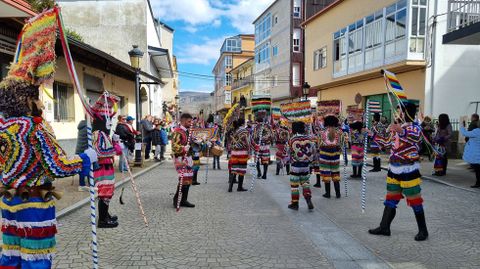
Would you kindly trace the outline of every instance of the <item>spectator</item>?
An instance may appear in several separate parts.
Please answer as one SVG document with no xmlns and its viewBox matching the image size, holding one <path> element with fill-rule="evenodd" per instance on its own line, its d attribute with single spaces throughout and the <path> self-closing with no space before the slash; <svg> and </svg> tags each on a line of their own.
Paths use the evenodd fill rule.
<svg viewBox="0 0 480 269">
<path fill-rule="evenodd" d="M 448 164 L 448 155 L 450 148 L 450 141 L 452 134 L 452 127 L 450 123 L 449 116 L 446 114 L 439 114 L 438 125 L 437 131 L 433 140 L 435 143 L 436 153 L 434 165 L 434 171 L 433 175 L 442 176 L 446 175 L 447 168 Z"/>
<path fill-rule="evenodd" d="M 153 145 L 155 149 L 154 156 L 154 160 L 156 161 L 160 161 L 161 159 L 159 158 L 161 151 L 161 146 L 162 142 L 161 135 L 161 128 L 160 121 L 156 120 L 154 122 L 154 130 L 153 130 L 151 135 L 152 139 L 152 145 Z"/>
<path fill-rule="evenodd" d="M 129 157 L 129 152 L 133 152 L 134 148 L 135 140 L 135 135 L 132 131 L 126 120 L 125 116 L 119 114 L 118 118 L 118 122 L 116 127 L 115 132 L 120 138 L 122 146 L 122 155 L 119 160 L 119 169 L 122 173 L 127 171 L 127 165 L 125 162 L 125 157 L 128 161 Z"/>
<path fill-rule="evenodd" d="M 479 115 L 475 113 L 471 115 L 471 121 L 468 127 L 468 131 L 471 131 L 477 128 L 480 124 L 479 119 Z M 466 136 L 465 141 L 468 142 L 469 138 L 467 137 Z"/>
<path fill-rule="evenodd" d="M 474 168 L 476 176 L 476 183 L 470 187 L 475 188 L 480 188 L 480 127 L 477 119 L 477 124 L 469 124 L 469 131 L 465 130 L 466 123 L 464 121 L 462 127 L 459 129 L 462 135 L 469 138 L 468 142 L 466 144 L 464 149 L 463 160 L 468 163 Z"/>
<path fill-rule="evenodd" d="M 86 120 L 81 120 L 78 125 L 77 127 L 78 131 L 77 137 L 77 141 L 75 153 L 76 155 L 83 153 L 88 147 L 87 127 L 87 123 Z M 85 185 L 85 176 L 80 174 L 79 175 L 79 184 L 78 191 L 88 191 L 89 187 Z"/>
<path fill-rule="evenodd" d="M 152 133 L 154 129 L 153 124 L 153 117 L 150 115 L 146 115 L 142 121 L 140 123 L 143 140 L 143 142 L 145 145 L 145 159 L 148 160 L 150 154 L 152 142 Z"/>
<path fill-rule="evenodd" d="M 423 141 L 421 145 L 421 154 L 423 155 L 427 153 L 428 153 L 428 144 L 431 144 L 432 142 L 433 133 L 435 132 L 435 127 L 433 123 L 431 118 L 429 116 L 425 116 L 423 121 L 421 124 L 422 132 L 425 137 L 427 141 Z"/>
</svg>

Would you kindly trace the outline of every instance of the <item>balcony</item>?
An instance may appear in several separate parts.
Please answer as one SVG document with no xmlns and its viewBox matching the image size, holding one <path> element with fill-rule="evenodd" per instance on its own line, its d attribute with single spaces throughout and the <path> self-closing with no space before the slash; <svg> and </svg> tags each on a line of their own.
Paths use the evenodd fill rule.
<svg viewBox="0 0 480 269">
<path fill-rule="evenodd" d="M 447 27 L 447 33 L 443 37 L 443 44 L 475 45 L 480 45 L 480 0 L 448 0 Z"/>
<path fill-rule="evenodd" d="M 243 78 L 236 80 L 233 81 L 231 89 L 234 90 L 238 89 L 251 85 L 253 85 L 254 79 L 253 75 L 250 75 Z"/>
</svg>

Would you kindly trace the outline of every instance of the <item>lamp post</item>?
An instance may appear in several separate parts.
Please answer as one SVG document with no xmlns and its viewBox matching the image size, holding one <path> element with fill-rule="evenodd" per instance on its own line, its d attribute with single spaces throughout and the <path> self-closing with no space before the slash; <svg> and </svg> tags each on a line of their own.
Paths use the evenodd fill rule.
<svg viewBox="0 0 480 269">
<path fill-rule="evenodd" d="M 128 52 L 130 59 L 131 65 L 135 70 L 135 91 L 136 113 L 136 126 L 137 130 L 140 130 L 140 123 L 142 111 L 141 110 L 140 89 L 140 80 L 139 76 L 140 72 L 140 66 L 141 60 L 144 54 L 138 47 L 138 45 L 133 45 L 133 49 Z"/>
<path fill-rule="evenodd" d="M 305 101 L 308 100 L 308 97 L 310 89 L 311 86 L 306 82 L 305 81 L 302 87 L 303 93 L 303 98 Z"/>
<path fill-rule="evenodd" d="M 180 99 L 179 95 L 177 95 L 175 96 L 176 112 L 176 120 L 179 121 L 180 113 L 179 101 Z"/>
</svg>

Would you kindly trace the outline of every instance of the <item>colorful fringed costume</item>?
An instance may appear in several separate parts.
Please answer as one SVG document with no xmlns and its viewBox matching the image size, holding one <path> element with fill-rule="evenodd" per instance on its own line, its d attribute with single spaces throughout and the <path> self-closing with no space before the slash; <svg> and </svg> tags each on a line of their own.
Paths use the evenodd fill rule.
<svg viewBox="0 0 480 269">
<path fill-rule="evenodd" d="M 341 141 L 342 131 L 338 128 L 333 127 L 329 127 L 319 132 L 320 141 L 319 150 L 319 157 L 321 176 L 323 182 L 329 182 L 331 181 L 336 182 L 340 182 L 340 175 L 339 170 L 341 150 Z"/>
<path fill-rule="evenodd" d="M 92 145 L 94 149 L 98 155 L 98 162 L 99 168 L 94 171 L 94 183 L 98 190 L 98 197 L 102 200 L 108 204 L 114 193 L 114 179 L 115 181 L 114 172 L 114 156 L 122 154 L 120 152 L 116 152 L 112 141 L 108 135 L 101 131 L 93 131 L 92 138 Z"/>
<path fill-rule="evenodd" d="M 253 129 L 252 138 L 252 144 L 254 148 L 256 155 L 259 159 L 260 163 L 267 166 L 270 162 L 270 145 L 272 144 L 273 136 L 272 130 L 270 125 L 265 123 L 257 123 Z"/>
<path fill-rule="evenodd" d="M 351 146 L 352 162 L 352 166 L 357 167 L 364 165 L 363 164 L 364 152 L 364 134 L 355 129 L 351 129 L 350 140 Z"/>
<path fill-rule="evenodd" d="M 290 166 L 290 160 L 288 144 L 290 133 L 289 129 L 286 127 L 281 126 L 275 129 L 275 135 L 276 152 L 275 157 L 276 155 L 277 169 L 276 174 L 278 175 L 280 170 L 286 167 L 287 171 L 287 174 L 289 174 Z"/>
<path fill-rule="evenodd" d="M 298 205 L 300 194 L 299 188 L 301 186 L 303 190 L 303 196 L 308 202 L 311 198 L 311 192 L 309 178 L 310 178 L 309 165 L 313 159 L 316 153 L 316 144 L 310 137 L 306 135 L 297 134 L 290 138 L 289 143 L 289 148 L 291 155 L 291 170 L 290 174 L 291 196 L 291 200 L 293 205 Z"/>
<path fill-rule="evenodd" d="M 231 156 L 228 163 L 230 174 L 242 176 L 246 175 L 247 169 L 247 165 L 249 157 L 250 147 L 250 135 L 246 127 L 241 127 L 235 131 L 232 137 L 231 146 L 232 150 L 231 152 Z"/>
<path fill-rule="evenodd" d="M 55 249 L 56 220 L 55 213 L 55 201 L 47 195 L 42 194 L 42 190 L 52 192 L 52 181 L 56 178 L 72 176 L 81 173 L 86 176 L 90 169 L 90 160 L 85 153 L 68 158 L 58 144 L 53 134 L 48 129 L 41 118 L 25 117 L 0 118 L 0 144 L 2 149 L 0 153 L 0 170 L 2 171 L 3 197 L 0 206 L 2 210 L 2 229 L 3 237 L 2 256 L 0 260 L 0 268 L 51 268 L 53 256 Z M 4 190 L 11 190 L 14 196 L 10 198 Z"/>
<path fill-rule="evenodd" d="M 373 163 L 373 169 L 370 170 L 370 172 L 377 172 L 381 171 L 381 159 L 380 155 L 382 151 L 381 148 L 375 140 L 371 139 L 368 150 L 372 157 Z M 384 136 L 385 136 L 388 128 L 387 124 L 383 123 L 379 121 L 373 121 L 371 129 L 373 133 L 381 134 L 379 135 Z"/>
<path fill-rule="evenodd" d="M 310 167 L 311 173 L 317 176 L 317 178 L 320 178 L 321 173 L 320 166 L 320 160 L 319 151 L 317 151 L 311 163 L 310 162 Z M 313 140 L 316 142 L 317 149 L 319 149 L 320 143 L 320 134 L 322 129 L 321 128 L 319 124 L 315 124 L 312 129 L 313 134 L 312 135 Z"/>
<path fill-rule="evenodd" d="M 419 169 L 419 159 L 418 148 L 421 138 L 421 129 L 418 125 L 411 123 L 402 124 L 403 133 L 398 135 L 394 135 L 390 132 L 385 138 L 375 133 L 374 140 L 383 148 L 387 148 L 391 147 L 390 161 L 387 179 L 387 193 L 384 205 L 395 209 L 401 199 L 406 195 L 407 204 L 413 208 L 415 212 L 423 211 L 423 200 L 421 194 L 421 177 Z"/>
<path fill-rule="evenodd" d="M 172 140 L 172 149 L 174 156 L 174 162 L 176 170 L 179 175 L 179 180 L 183 180 L 182 185 L 185 186 L 191 185 L 192 181 L 193 173 L 193 165 L 192 154 L 191 150 L 186 150 L 186 146 L 189 145 L 188 137 L 188 131 L 184 126 L 180 126 L 173 129 Z"/>
</svg>

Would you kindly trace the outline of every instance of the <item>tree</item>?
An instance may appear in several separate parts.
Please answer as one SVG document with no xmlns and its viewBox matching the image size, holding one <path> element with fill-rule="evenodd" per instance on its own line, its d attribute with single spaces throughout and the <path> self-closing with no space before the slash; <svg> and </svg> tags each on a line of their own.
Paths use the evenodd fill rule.
<svg viewBox="0 0 480 269">
<path fill-rule="evenodd" d="M 39 13 L 47 9 L 53 8 L 55 4 L 54 1 L 55 0 L 27 0 L 27 1 L 30 5 L 33 11 Z"/>
</svg>

